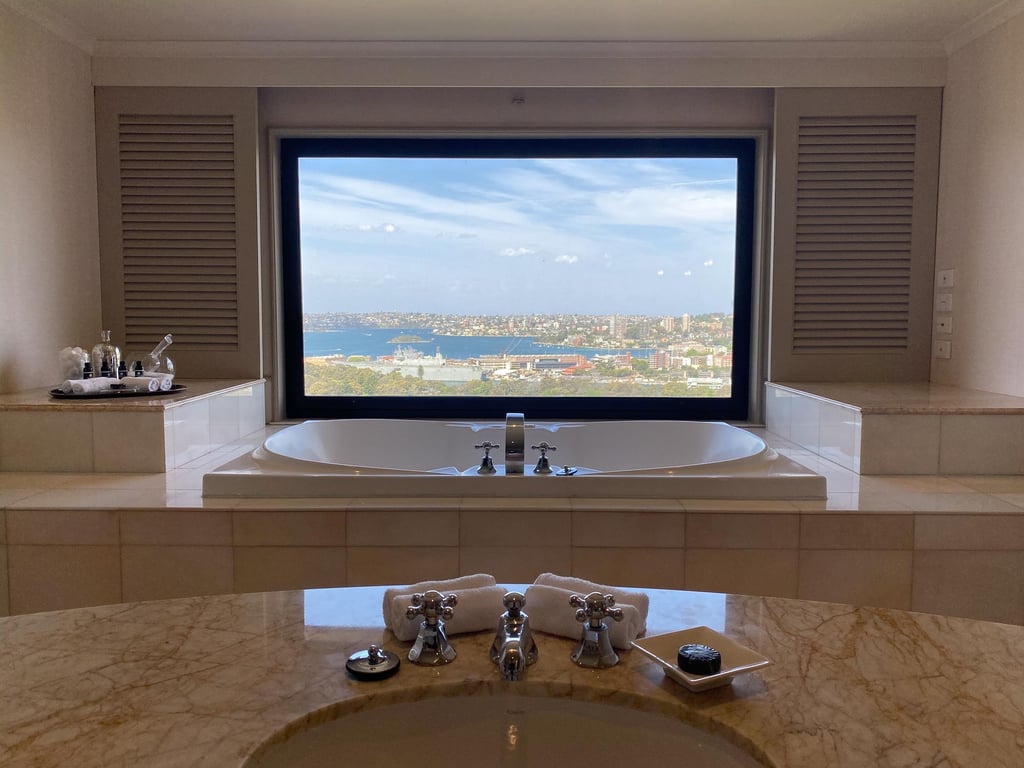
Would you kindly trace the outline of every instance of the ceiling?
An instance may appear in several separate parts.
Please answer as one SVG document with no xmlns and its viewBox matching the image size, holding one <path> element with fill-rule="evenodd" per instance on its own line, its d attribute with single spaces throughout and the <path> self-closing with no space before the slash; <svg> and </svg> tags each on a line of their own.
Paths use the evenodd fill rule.
<svg viewBox="0 0 1024 768">
<path fill-rule="evenodd" d="M 707 0 L 522 0 L 500 3 L 495 0 L 0 0 L 14 9 L 51 27 L 60 27 L 86 45 L 149 42 L 401 42 L 426 43 L 449 42 L 654 42 L 890 43 L 943 45 L 986 20 L 1019 12 L 1024 0 Z"/>
</svg>

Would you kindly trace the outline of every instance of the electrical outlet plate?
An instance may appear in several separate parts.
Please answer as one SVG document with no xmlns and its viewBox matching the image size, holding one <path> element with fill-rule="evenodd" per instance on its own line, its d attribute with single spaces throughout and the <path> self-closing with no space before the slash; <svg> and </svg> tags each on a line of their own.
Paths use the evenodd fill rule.
<svg viewBox="0 0 1024 768">
<path fill-rule="evenodd" d="M 951 357 L 952 341 L 934 341 L 934 357 L 940 359 L 950 359 Z"/>
</svg>

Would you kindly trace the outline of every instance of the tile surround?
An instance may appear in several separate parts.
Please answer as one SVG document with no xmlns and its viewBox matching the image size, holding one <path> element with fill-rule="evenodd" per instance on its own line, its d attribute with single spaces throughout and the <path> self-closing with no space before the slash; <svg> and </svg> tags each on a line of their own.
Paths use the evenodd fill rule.
<svg viewBox="0 0 1024 768">
<path fill-rule="evenodd" d="M 923 475 L 1024 475 L 1024 398 L 923 383 L 870 384 L 768 383 L 765 389 L 766 424 L 769 431 L 847 469 L 867 475 Z"/>
<path fill-rule="evenodd" d="M 263 380 L 243 382 L 231 381 L 186 381 L 186 392 L 153 398 L 141 397 L 77 400 L 51 398 L 47 389 L 0 396 L 0 471 L 73 472 L 163 472 L 181 467 L 264 426 L 265 393 Z"/>
<path fill-rule="evenodd" d="M 563 499 L 204 499 L 200 491 L 204 472 L 248 451 L 275 427 L 268 427 L 194 457 L 168 473 L 76 473 L 0 472 L 0 567 L 0 611 L 22 611 L 189 594 L 412 581 L 488 570 L 504 581 L 528 581 L 545 569 L 611 583 L 764 594 L 855 602 L 1005 620 L 1024 614 L 1024 476 L 866 476 L 769 432 L 760 432 L 775 449 L 827 476 L 829 495 L 826 501 Z M 848 417 L 819 406 L 817 448 L 841 445 L 822 428 L 822 414 Z M 211 412 L 209 436 L 230 437 L 230 427 Z M 522 534 L 509 537 L 509 519 Z M 250 401 L 241 397 L 225 414 Z"/>
</svg>

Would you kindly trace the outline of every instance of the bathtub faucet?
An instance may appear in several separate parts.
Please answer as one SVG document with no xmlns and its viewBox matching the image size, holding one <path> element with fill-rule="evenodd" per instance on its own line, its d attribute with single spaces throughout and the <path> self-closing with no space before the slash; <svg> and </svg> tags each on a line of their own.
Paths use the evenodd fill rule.
<svg viewBox="0 0 1024 768">
<path fill-rule="evenodd" d="M 505 428 L 505 475 L 522 475 L 524 467 L 525 443 L 525 422 L 523 413 L 507 413 Z"/>
<path fill-rule="evenodd" d="M 524 674 L 527 666 L 535 662 L 538 657 L 537 645 L 532 635 L 527 614 L 521 610 L 525 604 L 525 595 L 517 592 L 509 592 L 502 598 L 506 610 L 500 618 L 496 634 L 490 650 L 490 659 L 497 664 L 504 680 L 517 681 Z"/>
</svg>

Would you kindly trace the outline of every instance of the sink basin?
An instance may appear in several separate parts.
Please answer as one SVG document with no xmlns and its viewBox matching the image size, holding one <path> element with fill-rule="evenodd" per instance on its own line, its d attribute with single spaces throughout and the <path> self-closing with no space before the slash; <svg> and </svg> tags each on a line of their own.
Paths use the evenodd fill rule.
<svg viewBox="0 0 1024 768">
<path fill-rule="evenodd" d="M 372 766 L 396 766 L 413 764 L 433 754 L 440 765 L 515 768 L 522 766 L 558 766 L 562 768 L 602 765 L 684 765 L 688 768 L 763 768 L 759 762 L 726 740 L 664 716 L 596 702 L 509 695 L 429 699 L 368 709 L 309 728 L 249 759 L 244 768 L 316 768 L 341 765 Z"/>
</svg>

